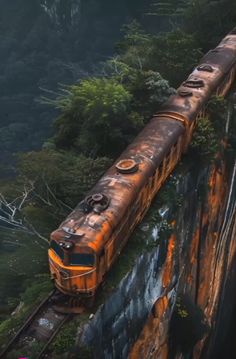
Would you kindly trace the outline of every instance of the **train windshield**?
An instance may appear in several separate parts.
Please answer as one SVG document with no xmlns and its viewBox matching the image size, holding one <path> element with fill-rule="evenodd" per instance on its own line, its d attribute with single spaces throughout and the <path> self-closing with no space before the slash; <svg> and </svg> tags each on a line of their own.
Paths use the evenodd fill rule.
<svg viewBox="0 0 236 359">
<path fill-rule="evenodd" d="M 70 256 L 70 265 L 90 266 L 94 266 L 95 262 L 95 257 L 93 254 L 79 253 L 71 253 Z"/>
<path fill-rule="evenodd" d="M 63 261 L 64 257 L 64 252 L 62 248 L 60 247 L 56 241 L 52 240 L 50 244 L 50 247 Z"/>
</svg>

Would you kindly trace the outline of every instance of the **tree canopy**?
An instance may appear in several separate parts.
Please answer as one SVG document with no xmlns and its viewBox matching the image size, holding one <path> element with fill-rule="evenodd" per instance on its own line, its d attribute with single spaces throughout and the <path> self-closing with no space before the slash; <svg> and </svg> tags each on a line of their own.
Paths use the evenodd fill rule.
<svg viewBox="0 0 236 359">
<path fill-rule="evenodd" d="M 130 106 L 132 98 L 131 94 L 125 89 L 123 85 L 112 79 L 100 78 L 94 78 L 82 81 L 80 84 L 71 86 L 67 89 L 66 95 L 59 97 L 55 104 L 63 113 L 55 123 L 57 131 L 54 140 L 57 147 L 67 149 L 74 149 L 85 154 L 91 154 L 94 156 L 107 154 L 116 152 L 115 149 L 121 149 L 127 142 L 125 139 L 136 125 L 132 117 L 128 115 L 130 111 Z"/>
</svg>

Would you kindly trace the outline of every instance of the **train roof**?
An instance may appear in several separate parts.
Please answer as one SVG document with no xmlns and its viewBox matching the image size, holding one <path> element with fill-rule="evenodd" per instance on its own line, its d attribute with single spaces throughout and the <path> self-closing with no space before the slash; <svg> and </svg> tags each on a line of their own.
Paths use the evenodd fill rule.
<svg viewBox="0 0 236 359">
<path fill-rule="evenodd" d="M 171 96 L 162 107 L 162 111 L 166 111 L 180 113 L 191 121 L 193 121 L 202 108 L 207 102 L 224 80 L 225 77 L 230 71 L 236 63 L 236 30 L 234 30 L 224 38 L 216 48 L 211 50 L 205 55 L 204 55 L 199 64 L 192 72 L 188 78 L 180 86 L 177 90 L 177 93 Z"/>
<path fill-rule="evenodd" d="M 185 130 L 184 125 L 180 122 L 166 117 L 158 118 L 154 117 L 147 125 L 91 190 L 85 198 L 90 198 L 94 195 L 101 194 L 109 201 L 108 207 L 99 214 L 92 211 L 86 214 L 83 208 L 84 201 L 79 204 L 75 209 L 52 235 L 52 239 L 61 240 L 67 238 L 74 241 L 79 246 L 84 247 L 88 247 L 96 252 L 101 251 L 104 245 L 110 236 L 113 230 L 122 224 L 122 220 L 125 216 L 125 212 L 134 202 L 143 186 L 147 181 L 149 176 L 154 172 L 170 149 L 176 142 L 179 137 Z M 117 164 L 126 159 L 134 161 L 138 167 L 136 173 L 120 173 L 117 169 Z"/>
</svg>

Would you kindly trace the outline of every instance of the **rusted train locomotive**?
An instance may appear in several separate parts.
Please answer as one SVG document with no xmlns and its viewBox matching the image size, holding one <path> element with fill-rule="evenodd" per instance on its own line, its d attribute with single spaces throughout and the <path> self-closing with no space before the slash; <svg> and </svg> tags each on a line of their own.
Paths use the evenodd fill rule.
<svg viewBox="0 0 236 359">
<path fill-rule="evenodd" d="M 92 189 L 85 199 L 74 210 L 51 236 L 49 255 L 50 270 L 55 282 L 56 287 L 62 292 L 73 296 L 94 296 L 96 290 L 103 280 L 104 276 L 122 250 L 135 226 L 139 223 L 147 211 L 154 197 L 166 179 L 176 166 L 182 154 L 186 149 L 191 139 L 197 120 L 203 116 L 205 104 L 213 94 L 225 96 L 235 80 L 236 66 L 236 29 L 229 33 L 217 47 L 207 53 L 185 82 L 177 89 L 177 93 L 169 98 L 162 108 L 161 112 L 155 114 L 148 124 Z"/>
</svg>

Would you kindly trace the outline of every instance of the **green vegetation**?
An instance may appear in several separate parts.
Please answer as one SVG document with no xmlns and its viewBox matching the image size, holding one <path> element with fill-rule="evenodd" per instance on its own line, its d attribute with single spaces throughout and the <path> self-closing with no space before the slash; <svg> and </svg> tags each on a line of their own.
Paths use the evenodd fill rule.
<svg viewBox="0 0 236 359">
<path fill-rule="evenodd" d="M 166 31 L 170 31 L 177 27 L 181 28 L 187 33 L 193 34 L 200 47 L 205 52 L 216 45 L 226 33 L 235 27 L 236 19 L 236 10 L 234 0 L 223 0 L 219 1 L 207 0 L 158 0 L 152 0 L 148 13 L 149 19 L 156 20 Z"/>
<path fill-rule="evenodd" d="M 129 65 L 136 68 L 142 68 L 142 70 L 152 71 L 160 73 L 174 87 L 179 86 L 182 81 L 187 77 L 193 66 L 197 64 L 202 54 L 194 35 L 190 33 L 186 33 L 178 27 L 172 31 L 155 35 L 145 34 L 140 26 L 135 21 L 125 28 L 127 32 L 123 41 L 121 41 L 118 47 L 120 54 L 118 57 L 124 62 Z"/>
<path fill-rule="evenodd" d="M 31 358 L 36 358 L 38 354 L 39 354 L 43 347 L 43 343 L 41 343 L 36 341 L 30 344 L 30 348 L 24 348 L 24 355 Z M 20 358 L 22 355 L 22 349 L 17 350 L 16 348 L 16 350 L 12 350 L 7 356 L 6 359 Z"/>
<path fill-rule="evenodd" d="M 49 144 L 55 145 L 56 149 L 70 150 L 95 157 L 102 156 L 116 157 L 141 129 L 153 113 L 158 110 L 160 106 L 174 91 L 162 77 L 155 67 L 149 64 L 150 60 L 154 56 L 153 37 L 144 33 L 138 24 L 134 21 L 127 29 L 123 42 L 119 43 L 120 55 L 104 64 L 104 77 L 92 78 L 82 81 L 78 84 L 61 89 L 61 94 L 54 100 L 41 99 L 46 103 L 50 103 L 58 108 L 62 113 L 55 123 L 56 134 Z"/>
<path fill-rule="evenodd" d="M 57 149 L 72 150 L 85 155 L 114 157 L 120 153 L 141 129 L 147 119 L 173 91 L 169 87 L 166 81 L 157 73 L 151 71 L 141 72 L 121 62 L 111 62 L 107 65 L 118 67 L 119 75 L 114 75 L 110 78 L 84 80 L 80 84 L 69 87 L 66 95 L 61 95 L 56 101 L 52 102 L 56 106 L 61 109 L 62 114 L 55 123 L 56 129 L 56 134 L 53 140 Z"/>
<path fill-rule="evenodd" d="M 61 354 L 65 352 L 68 352 L 72 348 L 75 343 L 75 340 L 78 329 L 79 324 L 78 320 L 71 320 L 66 326 L 59 334 L 56 338 L 52 345 L 52 349 L 55 354 Z"/>
<path fill-rule="evenodd" d="M 176 311 L 177 315 L 181 318 L 185 318 L 189 316 L 189 312 L 187 310 L 186 306 L 183 302 L 183 299 L 180 297 L 178 297 L 176 301 Z"/>
<path fill-rule="evenodd" d="M 205 159 L 209 158 L 214 159 L 214 158 L 220 147 L 219 139 L 216 134 L 216 132 L 211 121 L 208 116 L 203 118 L 200 118 L 198 121 L 196 130 L 193 136 L 193 139 L 190 146 L 190 156 L 192 150 L 193 154 L 194 155 L 200 156 Z"/>
<path fill-rule="evenodd" d="M 198 119 L 196 128 L 194 132 L 192 141 L 190 145 L 189 155 L 194 157 L 196 156 L 202 160 L 207 161 L 214 160 L 217 153 L 223 146 L 222 141 L 225 135 L 225 131 L 227 114 L 227 110 L 228 102 L 224 98 L 215 96 L 211 98 L 207 105 L 206 110 L 207 113 L 205 117 Z"/>
<path fill-rule="evenodd" d="M 79 85 L 73 85 L 67 89 L 67 94 L 61 97 L 56 101 L 56 105 L 63 113 L 61 117 L 57 120 L 55 124 L 57 131 L 54 141 L 58 148 L 67 149 L 72 149 L 85 154 L 94 156 L 101 155 L 114 155 L 114 152 L 122 150 L 128 141 L 124 139 L 131 135 L 139 125 L 138 121 L 138 116 L 135 117 L 130 111 L 130 106 L 132 98 L 131 94 L 125 89 L 123 85 L 117 82 L 113 79 L 107 79 L 103 78 L 99 79 L 83 80 Z"/>
<path fill-rule="evenodd" d="M 186 0 L 189 4 L 186 12 L 184 25 L 185 29 L 195 34 L 195 37 L 204 52 L 208 51 L 211 47 L 215 47 L 217 43 L 225 36 L 225 34 L 235 27 L 236 21 L 236 11 L 235 4 L 233 0 L 223 0 L 219 1 L 207 0 L 190 1 Z"/>
<path fill-rule="evenodd" d="M 49 278 L 49 275 L 38 275 L 33 277 L 35 283 L 32 283 L 32 278 L 24 283 L 26 290 L 21 294 L 18 302 L 23 304 L 17 313 L 13 315 L 8 319 L 4 320 L 0 323 L 0 346 L 7 343 L 10 337 L 14 335 L 19 327 L 22 325 L 25 320 L 36 306 L 46 297 L 53 288 L 52 283 Z"/>
<path fill-rule="evenodd" d="M 53 353 L 53 357 L 67 352 L 73 352 L 73 348 L 75 344 L 76 336 L 79 330 L 88 319 L 89 315 L 90 314 L 82 314 L 77 317 L 73 318 L 59 333 L 51 345 L 50 349 Z"/>
<path fill-rule="evenodd" d="M 25 183 L 26 179 L 30 183 L 34 182 L 34 191 L 33 202 L 30 203 L 31 206 L 36 205 L 47 207 L 56 207 L 64 213 L 74 207 L 82 198 L 85 193 L 94 185 L 111 163 L 111 160 L 105 157 L 100 157 L 96 159 L 82 155 L 77 155 L 70 152 L 60 152 L 53 150 L 43 150 L 39 152 L 32 152 L 24 154 L 21 158 L 20 167 L 20 175 L 17 180 L 19 184 Z"/>
<path fill-rule="evenodd" d="M 25 306 L 30 306 L 33 304 L 38 303 L 44 299 L 46 294 L 47 294 L 53 289 L 53 285 L 51 281 L 50 280 L 49 275 L 39 275 L 35 276 L 35 281 L 33 285 L 31 281 L 31 280 L 25 283 L 26 290 L 25 291 L 21 296 L 21 300 L 22 300 Z"/>
<path fill-rule="evenodd" d="M 38 283 L 42 280 L 43 283 L 45 279 L 44 277 L 39 278 L 38 273 L 48 273 L 47 254 L 47 247 L 30 235 L 20 231 L 9 231 L 7 228 L 5 231 L 1 230 L 0 247 L 1 245 L 0 262 L 0 277 L 1 289 L 0 304 L 1 308 L 0 319 L 3 320 L 14 310 L 21 300 L 21 295 L 29 285 L 29 278 L 32 284 L 35 282 Z"/>
</svg>

